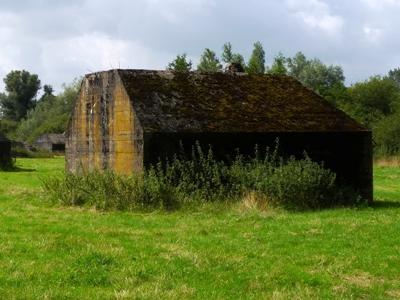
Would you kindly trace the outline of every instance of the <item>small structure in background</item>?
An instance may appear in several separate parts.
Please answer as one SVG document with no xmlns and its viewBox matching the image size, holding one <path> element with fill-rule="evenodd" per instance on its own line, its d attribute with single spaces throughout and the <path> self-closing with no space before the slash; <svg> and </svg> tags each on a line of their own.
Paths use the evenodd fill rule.
<svg viewBox="0 0 400 300">
<path fill-rule="evenodd" d="M 243 67 L 240 63 L 229 63 L 225 68 L 224 72 L 225 71 L 227 73 L 241 73 L 245 72 L 244 68 Z"/>
<path fill-rule="evenodd" d="M 128 70 L 114 70 L 87 75 L 83 81 L 66 134 L 66 169 L 71 172 L 88 171 L 99 169 L 111 169 L 119 173 L 128 174 L 142 171 L 147 166 L 158 162 L 160 158 L 171 157 L 181 150 L 181 145 L 189 151 L 196 140 L 204 147 L 212 146 L 215 157 L 223 159 L 236 154 L 236 148 L 244 155 L 254 154 L 255 144 L 260 149 L 273 148 L 278 137 L 281 155 L 302 158 L 305 151 L 313 161 L 324 162 L 325 166 L 335 172 L 340 183 L 354 188 L 366 199 L 372 200 L 372 136 L 369 130 L 292 77 L 280 75 L 251 75 L 239 72 L 232 65 L 230 73 L 201 73 L 197 72 L 177 73 L 166 71 Z"/>
<path fill-rule="evenodd" d="M 0 132 L 0 168 L 7 167 L 11 166 L 12 161 L 11 150 L 11 141 L 3 135 Z"/>
<path fill-rule="evenodd" d="M 65 138 L 64 134 L 44 134 L 37 139 L 34 144 L 37 147 L 46 150 L 50 152 L 65 152 Z"/>
</svg>

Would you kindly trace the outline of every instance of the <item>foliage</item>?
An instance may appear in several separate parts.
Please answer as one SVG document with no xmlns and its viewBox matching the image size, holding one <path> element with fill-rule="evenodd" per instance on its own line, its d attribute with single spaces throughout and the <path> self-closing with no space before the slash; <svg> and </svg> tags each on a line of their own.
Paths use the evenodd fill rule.
<svg viewBox="0 0 400 300">
<path fill-rule="evenodd" d="M 179 72 L 187 72 L 191 71 L 192 67 L 192 63 L 190 59 L 189 61 L 186 54 L 181 54 L 183 55 L 177 55 L 177 56 L 172 62 L 168 64 L 167 69 L 167 70 Z"/>
<path fill-rule="evenodd" d="M 375 154 L 379 156 L 390 156 L 395 155 L 400 153 L 400 111 L 383 119 L 374 124 L 373 133 L 374 140 L 376 144 L 375 150 Z"/>
<path fill-rule="evenodd" d="M 47 133 L 63 133 L 66 129 L 70 114 L 80 86 L 80 80 L 75 80 L 71 85 L 64 85 L 64 89 L 63 92 L 56 96 L 49 94 L 44 94 L 34 109 L 28 112 L 26 119 L 22 120 L 16 132 L 16 137 L 21 140 L 32 142 L 36 140 L 41 135 Z"/>
<path fill-rule="evenodd" d="M 237 64 L 242 66 L 243 70 L 247 69 L 246 68 L 244 58 L 241 54 L 233 52 L 231 43 L 229 42 L 228 42 L 223 45 L 222 61 L 227 64 Z"/>
<path fill-rule="evenodd" d="M 397 87 L 400 88 L 400 68 L 396 68 L 391 70 L 388 72 L 388 78 L 392 80 L 396 83 Z"/>
<path fill-rule="evenodd" d="M 287 74 L 288 71 L 286 65 L 287 60 L 285 56 L 281 53 L 279 53 L 276 57 L 275 55 L 274 61 L 271 67 L 269 68 L 268 73 L 272 74 L 276 74 L 281 75 Z"/>
<path fill-rule="evenodd" d="M 310 63 L 308 59 L 306 57 L 302 52 L 298 52 L 291 58 L 287 58 L 287 66 L 289 75 L 290 75 L 298 79 L 302 78 L 302 74 L 307 67 Z"/>
<path fill-rule="evenodd" d="M 234 56 L 232 49 L 232 44 L 229 42 L 228 42 L 223 45 L 222 61 L 226 63 L 232 63 L 233 59 L 233 54 Z"/>
<path fill-rule="evenodd" d="M 51 85 L 47 85 L 47 84 L 43 86 L 43 93 L 44 93 L 42 97 L 42 98 L 45 97 L 49 96 L 54 94 L 54 90 L 52 86 Z"/>
<path fill-rule="evenodd" d="M 7 119 L 0 119 L 0 134 L 2 134 L 6 136 L 10 136 L 17 128 L 19 124 L 17 121 L 15 121 Z"/>
<path fill-rule="evenodd" d="M 55 200 L 59 201 L 65 205 L 86 205 L 94 207 L 101 210 L 110 210 L 114 209 L 121 210 L 137 210 L 165 208 L 169 208 L 173 206 L 174 196 L 174 191 L 169 187 L 163 184 L 162 180 L 157 180 L 153 172 L 149 172 L 146 177 L 134 176 L 127 177 L 117 175 L 110 171 L 102 172 L 95 171 L 86 174 L 76 175 L 68 173 L 64 178 L 50 178 L 43 180 L 43 185 L 45 189 Z"/>
<path fill-rule="evenodd" d="M 222 71 L 222 66 L 218 58 L 217 57 L 215 52 L 207 48 L 206 48 L 201 56 L 200 61 L 200 62 L 197 67 L 197 70 L 203 72 L 218 72 Z"/>
<path fill-rule="evenodd" d="M 296 78 L 306 86 L 324 97 L 331 102 L 335 104 L 343 102 L 346 95 L 346 90 L 344 84 L 345 79 L 342 68 L 340 66 L 328 65 L 323 64 L 319 59 L 307 59 L 303 53 L 299 52 L 292 58 L 287 58 L 287 66 L 288 74 Z M 282 62 L 284 58 L 280 58 Z"/>
<path fill-rule="evenodd" d="M 330 207 L 341 204 L 335 196 L 337 189 L 335 182 L 335 174 L 307 158 L 297 161 L 292 158 L 273 169 L 272 173 L 258 184 L 260 189 L 275 206 L 282 206 L 287 209 L 318 209 L 326 207 Z"/>
<path fill-rule="evenodd" d="M 158 208 L 175 208 L 190 202 L 231 201 L 239 199 L 244 195 L 256 191 L 268 200 L 269 205 L 292 210 L 317 209 L 339 205 L 347 205 L 358 204 L 359 198 L 353 193 L 350 198 L 335 184 L 335 174 L 306 157 L 302 161 L 291 158 L 287 160 L 277 157 L 276 150 L 272 153 L 268 152 L 262 160 L 257 153 L 254 158 L 247 159 L 239 155 L 232 164 L 225 163 L 214 158 L 211 149 L 205 154 L 198 143 L 192 150 L 190 157 L 183 155 L 176 157 L 172 161 L 158 164 L 145 172 L 142 177 L 134 176 L 129 177 L 119 176 L 109 171 L 102 173 L 96 171 L 86 174 L 76 175 L 68 174 L 63 178 L 52 178 L 44 182 L 45 192 L 66 205 L 82 205 L 93 206 L 99 209 L 119 209 L 130 210 Z"/>
<path fill-rule="evenodd" d="M 156 166 L 151 169 L 159 179 L 167 185 L 175 188 L 182 198 L 198 199 L 208 201 L 225 199 L 234 196 L 235 192 L 230 179 L 229 169 L 227 165 L 222 162 L 215 159 L 211 148 L 205 153 L 197 142 L 188 157 L 182 149 L 180 156 L 175 156 L 172 162 L 167 161 L 164 167 L 161 162 Z"/>
<path fill-rule="evenodd" d="M 349 100 L 344 106 L 345 110 L 368 127 L 372 128 L 374 123 L 395 112 L 400 103 L 400 91 L 393 80 L 386 77 L 374 76 L 365 81 L 357 83 L 348 88 Z"/>
<path fill-rule="evenodd" d="M 40 80 L 36 74 L 31 74 L 24 70 L 20 71 L 12 71 L 6 75 L 4 79 L 6 94 L 0 94 L 0 107 L 3 118 L 18 121 L 25 117 L 28 111 L 35 106 L 35 97 L 40 88 Z"/>
<path fill-rule="evenodd" d="M 253 50 L 246 69 L 247 73 L 252 74 L 264 74 L 265 72 L 265 52 L 261 43 L 262 42 L 257 42 L 254 44 L 254 48 Z"/>
<path fill-rule="evenodd" d="M 242 160 L 236 161 L 233 168 L 237 184 L 242 191 L 254 191 L 266 198 L 270 205 L 291 210 L 318 209 L 342 205 L 354 205 L 364 202 L 352 189 L 345 187 L 341 187 L 336 184 L 336 175 L 321 164 L 314 162 L 305 154 L 304 159 L 297 160 L 292 157 L 286 160 L 278 157 L 275 150 L 272 154 L 267 154 L 264 160 L 254 159 L 248 163 L 243 164 Z"/>
</svg>

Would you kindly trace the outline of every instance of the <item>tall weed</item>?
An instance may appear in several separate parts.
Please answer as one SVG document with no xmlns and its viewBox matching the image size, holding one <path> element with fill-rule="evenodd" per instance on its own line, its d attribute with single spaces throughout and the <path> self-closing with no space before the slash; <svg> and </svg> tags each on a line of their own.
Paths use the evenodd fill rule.
<svg viewBox="0 0 400 300">
<path fill-rule="evenodd" d="M 253 193 L 268 201 L 268 205 L 293 210 L 318 209 L 343 204 L 347 205 L 358 204 L 361 200 L 351 189 L 339 187 L 336 182 L 336 175 L 322 164 L 314 162 L 305 154 L 303 159 L 297 160 L 292 157 L 285 159 L 277 155 L 277 146 L 273 151 L 267 150 L 262 158 L 256 148 L 254 157 L 246 157 L 238 153 L 233 162 L 229 163 L 218 160 L 214 157 L 211 147 L 206 153 L 197 142 L 188 156 L 183 151 L 171 160 L 166 160 L 148 168 L 143 174 L 128 176 L 117 175 L 111 171 L 100 172 L 96 171 L 81 175 L 67 174 L 62 178 L 56 178 L 48 179 L 43 182 L 43 187 L 53 199 L 67 205 L 88 206 L 103 210 L 132 210 L 175 209 L 190 202 L 235 201 Z"/>
</svg>

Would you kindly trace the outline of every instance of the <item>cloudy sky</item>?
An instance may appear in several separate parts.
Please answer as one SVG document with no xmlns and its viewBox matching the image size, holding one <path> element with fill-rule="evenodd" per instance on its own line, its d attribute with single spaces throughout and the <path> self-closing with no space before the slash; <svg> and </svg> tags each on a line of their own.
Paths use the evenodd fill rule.
<svg viewBox="0 0 400 300">
<path fill-rule="evenodd" d="M 162 69 L 179 53 L 186 53 L 196 63 L 205 46 L 220 52 L 223 43 L 230 40 L 235 50 L 248 58 L 254 42 L 259 40 L 264 44 L 269 65 L 274 55 L 280 51 L 289 56 L 301 50 L 309 57 L 317 57 L 329 64 L 340 64 L 344 69 L 348 84 L 365 79 L 374 74 L 384 74 L 391 68 L 400 67 L 400 0 L 0 0 L 0 79 L 12 69 L 24 69 L 38 74 L 43 83 L 52 84 L 58 91 L 61 84 L 71 82 L 74 78 L 90 72 L 114 68 L 133 68 Z M 1 81 L 0 90 L 4 88 Z"/>
</svg>

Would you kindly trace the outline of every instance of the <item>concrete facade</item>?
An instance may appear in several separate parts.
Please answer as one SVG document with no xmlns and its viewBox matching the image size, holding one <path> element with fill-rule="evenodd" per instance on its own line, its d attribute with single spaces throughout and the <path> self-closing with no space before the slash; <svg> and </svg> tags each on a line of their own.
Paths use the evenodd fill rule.
<svg viewBox="0 0 400 300">
<path fill-rule="evenodd" d="M 35 141 L 34 145 L 39 148 L 44 149 L 50 152 L 65 152 L 65 135 L 63 134 L 45 134 L 41 136 Z"/>
</svg>

